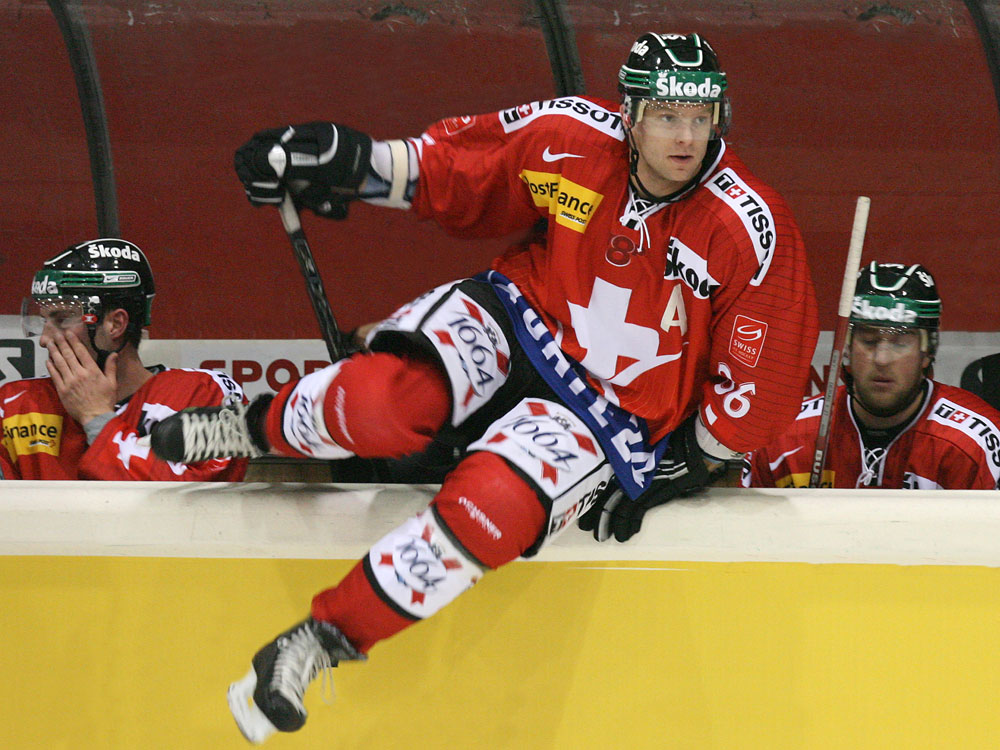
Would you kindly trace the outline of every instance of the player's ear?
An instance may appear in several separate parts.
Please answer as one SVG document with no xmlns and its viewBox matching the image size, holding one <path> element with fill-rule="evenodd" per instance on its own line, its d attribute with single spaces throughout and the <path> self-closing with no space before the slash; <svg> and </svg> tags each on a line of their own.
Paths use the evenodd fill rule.
<svg viewBox="0 0 1000 750">
<path fill-rule="evenodd" d="M 104 321 L 109 337 L 116 341 L 120 340 L 125 336 L 129 321 L 129 314 L 124 308 L 116 308 L 108 312 L 104 317 Z"/>
</svg>

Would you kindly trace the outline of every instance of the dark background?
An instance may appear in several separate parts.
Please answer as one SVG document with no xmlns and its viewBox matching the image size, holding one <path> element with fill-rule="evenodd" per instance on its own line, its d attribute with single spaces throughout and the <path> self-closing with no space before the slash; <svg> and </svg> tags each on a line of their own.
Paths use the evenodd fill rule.
<svg viewBox="0 0 1000 750">
<path fill-rule="evenodd" d="M 149 254 L 159 287 L 151 331 L 153 338 L 319 338 L 319 331 L 276 211 L 250 207 L 231 168 L 232 152 L 257 129 L 316 119 L 339 120 L 382 138 L 415 135 L 441 117 L 490 111 L 559 94 L 577 82 L 590 94 L 615 98 L 615 77 L 633 39 L 644 31 L 700 32 L 713 43 L 730 78 L 735 123 L 728 140 L 753 170 L 787 197 L 803 231 L 819 296 L 822 328 L 832 329 L 855 200 L 860 193 L 873 199 L 864 259 L 920 261 L 935 273 L 945 301 L 944 328 L 955 331 L 1000 331 L 998 108 L 991 63 L 995 2 L 688 1 L 675 3 L 467 0 L 393 3 L 286 0 L 264 3 L 205 0 L 147 3 L 115 1 L 55 4 L 0 0 L 0 110 L 0 314 L 16 314 L 34 269 L 65 246 L 99 236 L 94 180 L 73 69 L 52 8 L 77 12 L 96 64 L 113 161 L 114 210 L 122 233 Z M 482 269 L 505 243 L 458 241 L 402 212 L 354 204 L 349 221 L 337 224 L 308 215 L 303 219 L 334 310 L 344 328 L 377 318 L 435 284 Z"/>
</svg>

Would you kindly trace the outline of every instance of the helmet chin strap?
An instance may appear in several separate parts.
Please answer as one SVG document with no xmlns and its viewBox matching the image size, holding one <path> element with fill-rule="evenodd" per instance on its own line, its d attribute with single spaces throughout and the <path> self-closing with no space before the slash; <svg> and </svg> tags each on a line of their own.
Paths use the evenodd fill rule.
<svg viewBox="0 0 1000 750">
<path fill-rule="evenodd" d="M 712 163 L 718 154 L 719 144 L 718 138 L 711 140 L 704 156 L 698 172 L 681 188 L 667 195 L 658 196 L 651 192 L 642 182 L 638 174 L 639 151 L 636 145 L 632 132 L 632 127 L 625 127 L 629 148 L 629 162 L 630 182 L 642 199 L 654 202 L 665 202 L 677 196 L 683 196 L 703 177 L 706 171 L 706 165 Z"/>
<path fill-rule="evenodd" d="M 629 168 L 631 181 L 641 198 L 652 201 L 660 200 L 659 198 L 651 193 L 642 182 L 638 174 L 638 165 L 639 153 L 633 137 L 631 127 L 626 130 L 629 146 Z"/>
<path fill-rule="evenodd" d="M 99 347 L 96 343 L 96 335 L 97 323 L 88 323 L 86 326 L 90 343 L 96 354 L 95 361 L 99 369 L 103 372 L 108 358 L 111 354 L 119 352 L 125 347 L 127 341 L 124 337 L 121 344 L 117 349 L 111 350 L 106 350 Z"/>
</svg>

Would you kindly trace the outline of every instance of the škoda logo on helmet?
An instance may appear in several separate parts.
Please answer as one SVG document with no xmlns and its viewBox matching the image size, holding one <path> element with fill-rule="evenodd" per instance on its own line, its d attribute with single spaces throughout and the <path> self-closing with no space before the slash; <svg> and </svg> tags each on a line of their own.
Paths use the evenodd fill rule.
<svg viewBox="0 0 1000 750">
<path fill-rule="evenodd" d="M 102 244 L 90 244 L 87 248 L 88 253 L 92 259 L 112 257 L 110 258 L 121 258 L 139 262 L 140 258 L 138 252 L 127 247 L 119 247 L 115 246 L 107 247 Z"/>
<path fill-rule="evenodd" d="M 31 294 L 35 295 L 58 294 L 58 286 L 55 281 L 50 280 L 48 276 L 46 276 L 41 279 L 34 280 L 31 285 Z"/>
<path fill-rule="evenodd" d="M 659 76 L 655 82 L 655 92 L 657 96 L 665 98 L 686 98 L 717 99 L 721 94 L 723 88 L 709 77 L 700 82 L 685 80 L 667 73 Z"/>
<path fill-rule="evenodd" d="M 872 305 L 867 299 L 855 297 L 852 307 L 852 316 L 867 320 L 884 321 L 907 324 L 915 322 L 917 318 L 917 313 L 909 309 L 902 303 L 898 303 L 891 309 L 882 306 Z"/>
</svg>

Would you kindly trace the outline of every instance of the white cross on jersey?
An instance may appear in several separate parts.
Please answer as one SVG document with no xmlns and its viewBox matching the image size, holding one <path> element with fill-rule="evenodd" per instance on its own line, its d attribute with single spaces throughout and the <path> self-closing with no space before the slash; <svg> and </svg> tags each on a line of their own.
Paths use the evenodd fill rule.
<svg viewBox="0 0 1000 750">
<path fill-rule="evenodd" d="M 591 374 L 616 385 L 627 385 L 645 371 L 678 358 L 681 354 L 658 355 L 659 333 L 654 329 L 626 322 L 626 318 L 632 290 L 616 286 L 597 277 L 587 307 L 568 303 L 573 328 L 579 344 L 588 351 L 581 363 Z M 620 357 L 637 360 L 619 371 L 618 362 Z"/>
<path fill-rule="evenodd" d="M 122 463 L 126 470 L 130 469 L 130 461 L 134 456 L 144 460 L 149 459 L 150 447 L 148 438 L 140 439 L 134 432 L 124 437 L 124 431 L 120 431 L 112 437 L 112 441 L 119 446 L 118 458 Z"/>
</svg>

